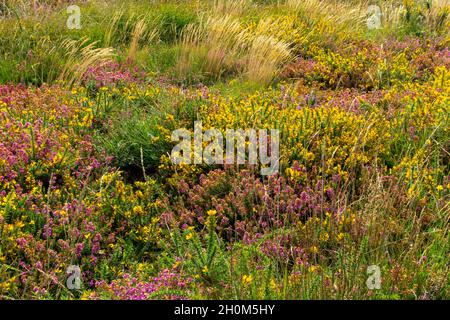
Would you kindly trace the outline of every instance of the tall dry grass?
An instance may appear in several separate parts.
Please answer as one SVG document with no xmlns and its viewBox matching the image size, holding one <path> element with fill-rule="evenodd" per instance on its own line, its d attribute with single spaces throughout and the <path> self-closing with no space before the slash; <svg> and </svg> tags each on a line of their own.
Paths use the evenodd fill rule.
<svg viewBox="0 0 450 320">
<path fill-rule="evenodd" d="M 263 18 L 260 23 L 262 27 L 258 27 L 254 30 L 244 26 L 240 21 L 230 15 L 218 17 L 208 17 L 206 21 L 196 25 L 190 25 L 183 30 L 181 42 L 180 41 L 181 51 L 177 66 L 178 73 L 185 74 L 191 70 L 195 64 L 205 74 L 216 79 L 231 73 L 240 75 L 246 80 L 265 84 L 270 82 L 279 73 L 279 68 L 291 58 L 290 48 L 288 43 L 267 34 L 271 27 Z"/>
<path fill-rule="evenodd" d="M 335 30 L 339 29 L 344 30 L 352 29 L 355 31 L 365 23 L 367 12 L 368 4 L 364 1 L 357 3 L 352 3 L 340 1 L 314 0 L 287 0 L 286 5 L 289 9 L 299 14 L 302 19 L 313 25 L 319 23 L 324 22 Z"/>
<path fill-rule="evenodd" d="M 204 73 L 213 78 L 219 78 L 225 73 L 229 73 L 235 68 L 241 52 L 240 47 L 245 40 L 244 39 L 247 35 L 244 29 L 240 25 L 239 21 L 228 15 L 221 17 L 209 17 L 204 21 L 197 25 L 189 25 L 183 30 L 181 38 L 181 50 L 177 68 L 182 74 L 187 72 L 196 65 Z"/>
<path fill-rule="evenodd" d="M 138 49 L 140 42 L 150 43 L 157 39 L 159 34 L 157 27 L 149 27 L 145 19 L 140 19 L 135 25 L 131 37 L 128 53 L 127 60 L 130 62 L 135 62 Z"/>
<path fill-rule="evenodd" d="M 379 7 L 380 17 L 381 23 L 380 27 L 385 35 L 396 34 L 399 28 L 403 27 L 416 18 L 423 27 L 429 31 L 443 30 L 448 33 L 450 26 L 449 21 L 450 5 L 450 1 L 446 0 L 412 1 L 378 1 L 376 2 L 368 0 L 343 1 L 329 0 L 287 0 L 284 5 L 289 9 L 297 13 L 302 20 L 306 21 L 311 25 L 324 24 L 328 26 L 330 32 L 337 32 L 350 34 L 360 33 L 368 29 L 366 25 L 369 16 L 375 12 L 369 12 L 369 7 L 375 5 Z"/>
<path fill-rule="evenodd" d="M 273 37 L 265 35 L 256 35 L 253 39 L 246 55 L 245 72 L 244 74 L 246 79 L 252 82 L 263 83 L 269 83 L 273 78 L 277 76 L 280 69 L 279 68 L 290 60 L 291 56 L 289 45 L 286 43 Z"/>
<path fill-rule="evenodd" d="M 117 30 L 119 22 L 122 18 L 124 15 L 124 11 L 122 10 L 117 10 L 112 16 L 107 24 L 108 26 L 106 30 L 105 34 L 103 38 L 103 45 L 104 47 L 108 47 L 112 46 L 113 38 L 114 38 L 114 34 Z"/>
<path fill-rule="evenodd" d="M 240 16 L 249 10 L 249 8 L 253 6 L 252 0 L 215 0 L 212 5 L 211 14 L 214 16 L 224 16 L 229 15 L 236 16 Z"/>
<path fill-rule="evenodd" d="M 79 40 L 65 39 L 61 45 L 65 52 L 65 65 L 59 77 L 59 79 L 70 85 L 72 85 L 80 81 L 90 66 L 100 66 L 112 60 L 115 51 L 111 48 L 96 48 L 96 42 L 92 42 L 87 38 L 83 38 Z"/>
</svg>

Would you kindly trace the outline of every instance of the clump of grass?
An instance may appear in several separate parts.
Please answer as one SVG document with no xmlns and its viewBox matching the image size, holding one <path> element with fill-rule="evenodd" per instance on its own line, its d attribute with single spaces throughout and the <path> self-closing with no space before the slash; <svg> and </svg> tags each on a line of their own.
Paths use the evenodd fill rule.
<svg viewBox="0 0 450 320">
<path fill-rule="evenodd" d="M 115 119 L 107 135 L 99 137 L 99 142 L 109 154 L 114 155 L 116 164 L 120 167 L 126 170 L 134 169 L 142 167 L 152 170 L 156 169 L 159 162 L 159 158 L 166 152 L 170 151 L 169 145 L 164 142 L 164 138 L 161 133 L 157 128 L 158 124 L 161 122 L 161 118 L 156 115 L 152 117 L 143 117 L 135 112 L 130 116 L 122 115 L 122 117 Z"/>
<path fill-rule="evenodd" d="M 184 5 L 179 4 L 163 3 L 155 8 L 155 14 L 149 16 L 149 19 L 154 21 L 158 26 L 160 32 L 161 40 L 167 43 L 173 43 L 178 41 L 184 28 L 188 25 L 195 22 L 197 18 L 197 9 L 190 4 L 185 3 Z"/>
<path fill-rule="evenodd" d="M 137 22 L 134 28 L 128 52 L 127 60 L 130 62 L 134 62 L 136 59 L 137 50 L 138 50 L 139 41 L 143 38 L 145 39 L 147 43 L 152 41 L 158 37 L 158 32 L 156 28 L 148 30 L 148 26 L 146 24 L 145 20 L 142 19 Z"/>
<path fill-rule="evenodd" d="M 113 102 L 108 113 L 108 121 L 99 122 L 101 127 L 96 135 L 97 146 L 114 157 L 116 165 L 125 170 L 132 170 L 139 168 L 153 172 L 159 167 L 161 155 L 168 154 L 173 146 L 170 137 L 171 131 L 177 129 L 176 125 L 189 127 L 193 122 L 195 109 L 198 108 L 196 100 L 190 100 L 176 92 L 173 88 L 166 88 L 154 83 L 155 88 L 127 90 L 127 95 L 118 97 Z"/>
<path fill-rule="evenodd" d="M 198 25 L 189 25 L 183 31 L 180 44 L 181 50 L 177 70 L 179 74 L 186 74 L 193 68 L 197 67 L 208 76 L 216 79 L 220 78 L 223 74 L 232 72 L 236 64 L 236 60 L 239 53 L 239 43 L 245 35 L 238 21 L 230 16 L 225 16 L 220 18 L 210 17 L 205 22 Z"/>
<path fill-rule="evenodd" d="M 287 0 L 284 6 L 298 14 L 300 20 L 304 21 L 308 26 L 316 28 L 322 36 L 339 36 L 343 40 L 354 37 L 364 37 L 370 30 L 369 34 L 376 33 L 380 36 L 385 37 L 389 35 L 422 35 L 426 33 L 432 34 L 435 33 L 440 34 L 448 32 L 449 20 L 449 6 L 447 1 L 438 0 L 420 1 L 377 1 L 373 2 L 364 0 L 358 1 L 345 2 L 328 0 Z M 367 21 L 373 13 L 379 14 L 380 24 L 377 28 L 379 32 L 367 29 Z M 378 7 L 378 13 L 368 10 L 372 6 Z"/>
<path fill-rule="evenodd" d="M 240 76 L 247 80 L 267 84 L 277 75 L 280 66 L 288 61 L 291 55 L 289 44 L 277 38 L 264 34 L 271 25 L 262 21 L 263 28 L 258 28 L 254 31 L 244 27 L 239 20 L 228 15 L 223 17 L 211 17 L 199 25 L 190 25 L 184 30 L 181 45 L 181 52 L 177 69 L 180 75 L 185 75 L 195 67 L 196 67 L 208 77 L 217 80 L 225 77 L 230 74 Z"/>
<path fill-rule="evenodd" d="M 279 72 L 280 66 L 288 62 L 291 57 L 289 45 L 286 43 L 273 37 L 264 35 L 259 35 L 254 37 L 247 53 L 247 60 L 245 66 L 245 71 L 244 75 L 247 80 L 258 83 L 269 83 Z"/>
<path fill-rule="evenodd" d="M 336 32 L 340 35 L 344 35 L 346 32 L 349 35 L 360 34 L 364 28 L 364 24 L 367 7 L 361 3 L 355 4 L 351 4 L 343 2 L 338 2 L 323 0 L 287 0 L 286 6 L 298 14 L 300 18 L 310 26 L 320 26 L 323 32 L 331 33 Z"/>
<path fill-rule="evenodd" d="M 217 16 L 221 15 L 226 16 L 224 15 L 240 16 L 250 9 L 249 8 L 252 6 L 252 1 L 248 0 L 215 0 L 212 9 L 212 14 Z"/>
<path fill-rule="evenodd" d="M 61 47 L 64 48 L 66 61 L 63 69 L 59 77 L 59 79 L 70 85 L 72 85 L 79 82 L 90 66 L 101 66 L 108 62 L 110 62 L 114 55 L 114 50 L 111 48 L 96 48 L 96 42 L 89 43 L 88 37 L 80 40 L 75 40 L 67 39 L 62 42 Z"/>
<path fill-rule="evenodd" d="M 114 34 L 117 30 L 120 21 L 124 14 L 124 11 L 120 9 L 121 10 L 116 10 L 113 15 L 110 19 L 107 25 L 108 26 L 105 32 L 103 39 L 103 46 L 106 47 L 112 46 L 113 42 Z"/>
</svg>

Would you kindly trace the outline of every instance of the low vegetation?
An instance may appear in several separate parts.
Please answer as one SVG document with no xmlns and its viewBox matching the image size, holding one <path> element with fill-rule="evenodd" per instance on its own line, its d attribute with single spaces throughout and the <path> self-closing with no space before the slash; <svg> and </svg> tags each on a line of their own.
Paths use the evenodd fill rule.
<svg viewBox="0 0 450 320">
<path fill-rule="evenodd" d="M 449 299 L 450 94 L 450 6 L 447 0 L 411 1 L 320 0 L 112 1 L 0 0 L 0 299 Z M 262 177 L 257 165 L 175 165 L 170 158 L 173 129 L 194 129 L 194 121 L 201 121 L 204 129 L 278 129 L 280 133 L 280 165 L 278 174 Z M 67 6 L 75 4 L 80 7 L 80 29 L 67 28 Z M 73 290 L 67 286 L 69 265 L 80 268 L 81 287 Z M 380 269 L 380 287 L 370 286 L 369 265 Z"/>
</svg>

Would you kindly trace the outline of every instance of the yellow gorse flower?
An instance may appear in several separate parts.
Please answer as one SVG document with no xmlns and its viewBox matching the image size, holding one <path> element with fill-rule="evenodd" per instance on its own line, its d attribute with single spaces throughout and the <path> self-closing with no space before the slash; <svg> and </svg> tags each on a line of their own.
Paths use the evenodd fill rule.
<svg viewBox="0 0 450 320">
<path fill-rule="evenodd" d="M 253 279 L 252 275 L 243 275 L 242 279 L 242 283 L 245 285 L 247 285 L 251 283 Z"/>
<path fill-rule="evenodd" d="M 134 207 L 133 208 L 133 213 L 139 215 L 145 214 L 144 213 L 144 212 L 143 208 L 139 205 L 138 205 Z"/>
<path fill-rule="evenodd" d="M 211 216 L 215 216 L 217 212 L 216 210 L 212 209 L 207 211 L 207 215 L 211 217 Z"/>
</svg>

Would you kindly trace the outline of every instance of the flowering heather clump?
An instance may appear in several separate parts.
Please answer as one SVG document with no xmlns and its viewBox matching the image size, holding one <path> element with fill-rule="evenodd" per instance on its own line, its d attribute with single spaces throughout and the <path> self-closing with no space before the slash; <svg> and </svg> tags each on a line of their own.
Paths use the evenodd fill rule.
<svg viewBox="0 0 450 320">
<path fill-rule="evenodd" d="M 193 279 L 183 277 L 176 271 L 165 269 L 158 273 L 158 277 L 151 278 L 148 282 L 144 282 L 128 274 L 123 275 L 121 279 L 115 280 L 110 284 L 106 284 L 102 281 L 97 283 L 96 287 L 100 289 L 101 294 L 108 294 L 112 299 L 127 300 L 138 300 L 161 299 L 178 300 L 187 298 L 184 295 L 187 291 Z"/>
<path fill-rule="evenodd" d="M 110 62 L 106 64 L 101 66 L 95 66 L 89 67 L 83 76 L 83 82 L 87 84 L 87 85 L 94 84 L 97 89 L 101 87 L 123 85 L 134 83 L 143 83 L 145 78 L 145 74 L 136 67 L 130 68 L 125 65 L 120 64 L 116 62 Z"/>
<path fill-rule="evenodd" d="M 305 186 L 299 183 L 289 184 L 285 178 L 277 176 L 271 176 L 266 181 L 262 181 L 252 171 L 242 170 L 237 176 L 234 172 L 212 171 L 206 176 L 200 176 L 199 184 L 188 185 L 184 180 L 179 183 L 179 191 L 182 197 L 174 205 L 175 210 L 162 214 L 163 223 L 177 224 L 183 229 L 194 226 L 207 224 L 208 210 L 215 210 L 218 234 L 229 240 L 241 239 L 246 243 L 252 242 L 275 230 L 288 227 L 305 220 L 314 215 L 319 215 L 323 212 L 337 212 L 335 191 L 332 186 L 323 188 L 319 181 L 315 186 Z"/>
</svg>

